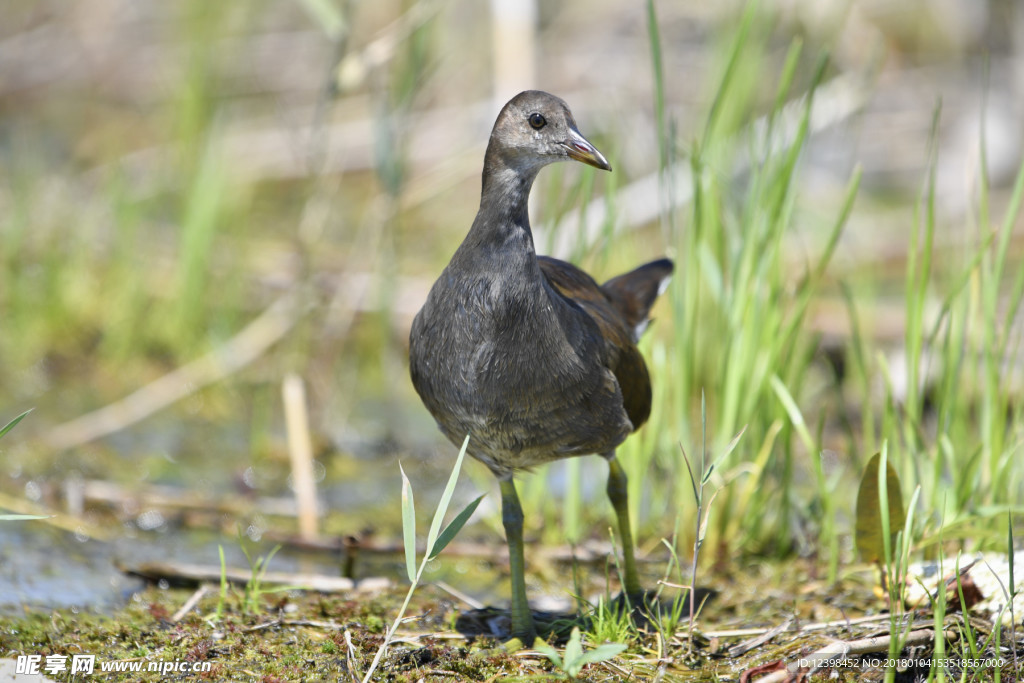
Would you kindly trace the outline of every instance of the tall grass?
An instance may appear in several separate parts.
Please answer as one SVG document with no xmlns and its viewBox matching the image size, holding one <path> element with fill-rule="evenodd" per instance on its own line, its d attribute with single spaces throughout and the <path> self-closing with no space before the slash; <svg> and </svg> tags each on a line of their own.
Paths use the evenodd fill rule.
<svg viewBox="0 0 1024 683">
<path fill-rule="evenodd" d="M 658 339 L 672 352 L 651 354 L 652 376 L 665 392 L 658 397 L 669 408 L 655 414 L 648 430 L 656 436 L 648 442 L 633 440 L 640 450 L 660 451 L 659 465 L 673 473 L 673 496 L 689 488 L 684 469 L 674 461 L 673 441 L 694 445 L 697 397 L 706 392 L 711 426 L 710 440 L 716 450 L 746 427 L 741 445 L 720 465 L 723 480 L 752 476 L 760 484 L 725 488 L 720 498 L 721 513 L 708 537 L 713 548 L 724 542 L 753 549 L 773 545 L 782 550 L 791 547 L 791 508 L 824 507 L 823 526 L 834 567 L 839 547 L 833 525 L 831 485 L 820 473 L 817 444 L 804 425 L 792 397 L 798 396 L 812 359 L 813 338 L 802 330 L 809 304 L 821 288 L 829 262 L 856 195 L 860 173 L 855 173 L 820 254 L 796 277 L 791 277 L 787 248 L 797 196 L 797 164 L 807 137 L 814 90 L 825 72 L 826 60 L 820 60 L 798 96 L 792 91 L 802 50 L 796 42 L 786 56 L 771 107 L 759 131 L 742 128 L 760 71 L 765 69 L 763 38 L 755 28 L 756 7 L 748 6 L 725 56 L 721 78 L 712 98 L 704 130 L 688 148 L 678 149 L 662 138 L 662 167 L 689 164 L 694 196 L 688 220 L 671 218 L 679 274 L 669 291 L 674 324 L 670 334 Z M 795 500 L 794 469 L 818 471 L 817 500 Z M 745 153 L 751 157 L 742 188 L 728 175 Z M 790 120 L 782 120 L 786 103 L 795 97 L 799 108 L 794 132 L 792 105 L 786 112 Z M 653 456 L 649 452 L 635 474 L 643 476 Z"/>
<path fill-rule="evenodd" d="M 693 516 L 686 494 L 690 486 L 677 446 L 698 447 L 700 395 L 706 394 L 710 450 L 717 452 L 745 427 L 744 436 L 716 472 L 721 490 L 706 541 L 715 552 L 789 553 L 811 541 L 832 579 L 838 575 L 853 502 L 843 497 L 844 483 L 857 480 L 860 463 L 883 442 L 907 485 L 921 488 L 916 532 L 934 528 L 941 516 L 954 525 L 946 540 L 995 545 L 1005 535 L 999 517 L 1024 494 L 1024 468 L 1019 464 L 1024 422 L 1010 378 L 1019 364 L 1020 335 L 1012 332 L 1024 295 L 1024 274 L 1014 262 L 1010 239 L 1024 189 L 1024 172 L 1018 178 L 1000 223 L 990 226 L 987 178 L 980 174 L 975 232 L 956 253 L 936 253 L 935 171 L 937 143 L 919 151 L 929 170 L 916 209 L 903 209 L 909 230 L 903 281 L 905 377 L 893 377 L 887 349 L 866 335 L 882 283 L 859 273 L 837 283 L 829 267 L 850 217 L 856 213 L 861 173 L 856 167 L 829 220 L 813 227 L 819 236 L 804 263 L 796 267 L 792 247 L 803 203 L 800 162 L 809 136 L 816 89 L 830 71 L 827 57 L 808 57 L 796 40 L 781 61 L 769 59 L 764 16 L 755 3 L 748 4 L 725 50 L 703 128 L 680 145 L 666 103 L 673 84 L 661 67 L 661 40 L 655 2 L 648 2 L 648 23 L 662 197 L 662 224 L 677 265 L 664 316 L 641 344 L 653 379 L 654 409 L 649 423 L 619 449 L 629 477 L 632 518 L 648 534 L 667 534 L 676 515 Z M 823 452 L 846 408 L 821 401 L 818 387 L 824 368 L 808 318 L 812 303 L 836 294 L 847 303 L 851 332 L 845 349 L 847 374 L 838 396 L 858 404 L 859 422 L 847 426 L 849 450 L 830 457 Z M 561 514 L 575 538 L 582 520 L 595 516 L 574 483 Z M 689 169 L 693 202 L 680 208 L 671 198 L 680 173 Z M 956 524 L 971 518 L 986 531 L 969 539 L 957 538 Z M 677 548 L 684 556 L 693 543 L 692 530 L 678 538 Z M 774 95 L 765 97 L 764 83 L 775 82 Z"/>
<path fill-rule="evenodd" d="M 224 236 L 244 234 L 246 203 L 223 160 L 221 146 L 227 125 L 221 116 L 218 40 L 230 29 L 249 21 L 245 15 L 196 2 L 180 4 L 168 18 L 167 30 L 181 42 L 185 68 L 165 80 L 167 101 L 150 122 L 154 130 L 111 116 L 111 124 L 123 127 L 125 140 L 147 137 L 149 163 L 137 164 L 123 152 L 131 146 L 113 136 L 108 147 L 98 147 L 91 167 L 70 163 L 48 165 L 33 157 L 32 150 L 18 150 L 5 171 L 23 186 L 11 196 L 17 209 L 2 217 L 4 265 L 11 286 L 2 288 L 0 302 L 6 314 L 3 342 L 10 345 L 12 361 L 32 364 L 31 356 L 51 348 L 69 356 L 87 355 L 95 361 L 129 365 L 153 356 L 184 363 L 209 341 L 210 332 L 230 333 L 245 291 L 232 285 L 238 278 L 237 241 L 227 249 Z M 72 147 L 81 140 L 59 140 Z M 61 129 L 60 134 L 82 133 Z"/>
</svg>

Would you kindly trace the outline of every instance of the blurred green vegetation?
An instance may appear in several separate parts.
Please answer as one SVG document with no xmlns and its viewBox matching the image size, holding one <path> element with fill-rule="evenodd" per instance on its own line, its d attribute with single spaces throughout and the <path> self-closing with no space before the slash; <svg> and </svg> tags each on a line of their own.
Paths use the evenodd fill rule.
<svg viewBox="0 0 1024 683">
<path fill-rule="evenodd" d="M 2 415 L 32 407 L 37 440 L 6 452 L 10 473 L 0 486 L 17 491 L 31 477 L 59 479 L 69 471 L 124 481 L 202 481 L 214 491 L 255 462 L 262 491 L 286 493 L 279 378 L 296 370 L 309 382 L 315 425 L 331 477 L 380 482 L 374 505 L 398 510 L 398 455 L 413 457 L 417 471 L 440 482 L 454 460 L 406 379 L 406 335 L 413 313 L 470 224 L 477 202 L 484 141 L 498 107 L 489 85 L 487 14 L 471 3 L 143 3 L 130 10 L 89 2 L 72 7 L 15 1 L 3 9 L 6 61 L 0 82 L 0 397 Z M 863 92 L 869 102 L 896 76 L 901 61 L 925 60 L 930 48 L 880 22 L 860 47 L 849 45 L 863 25 L 818 25 L 769 2 L 703 12 L 685 3 L 650 3 L 648 15 L 612 3 L 544 5 L 538 23 L 541 57 L 536 85 L 568 98 L 582 129 L 611 158 L 615 175 L 566 166 L 545 170 L 535 190 L 534 222 L 542 252 L 569 240 L 571 257 L 601 280 L 667 252 L 677 263 L 677 275 L 642 346 L 654 376 L 654 411 L 649 424 L 622 447 L 640 537 L 655 540 L 674 533 L 685 557 L 694 541 L 694 506 L 680 448 L 693 455 L 702 447 L 701 394 L 706 397 L 709 461 L 745 427 L 737 447 L 716 465 L 709 550 L 720 560 L 734 553 L 817 554 L 832 576 L 850 558 L 853 504 L 861 466 L 883 444 L 907 487 L 922 486 L 916 534 L 927 548 L 942 522 L 944 543 L 1002 547 L 1009 508 L 1019 526 L 1024 489 L 1020 302 L 1024 281 L 1021 264 L 1019 155 L 1008 179 L 990 184 L 983 172 L 969 192 L 965 212 L 943 210 L 948 188 L 937 188 L 945 116 L 963 115 L 963 107 L 942 110 L 929 134 L 930 96 L 917 136 L 876 142 L 868 104 L 852 108 L 837 125 L 910 157 L 900 181 L 869 157 L 864 179 L 847 143 L 817 121 L 814 107 Z M 45 446 L 47 431 L 220 348 L 278 298 L 293 294 L 295 316 L 288 333 L 240 370 L 126 430 L 58 454 Z M 558 465 L 524 477 L 527 527 L 548 543 L 602 534 L 604 468 L 588 459 Z M 659 178 L 647 202 L 660 210 L 632 226 L 622 197 L 644 177 Z M 606 213 L 595 232 L 575 209 L 603 197 Z M 988 49 L 980 38 L 951 56 L 978 72 L 969 60 Z M 482 490 L 492 485 L 482 467 L 468 471 Z M 974 149 L 985 149 L 982 126 L 972 127 Z"/>
</svg>

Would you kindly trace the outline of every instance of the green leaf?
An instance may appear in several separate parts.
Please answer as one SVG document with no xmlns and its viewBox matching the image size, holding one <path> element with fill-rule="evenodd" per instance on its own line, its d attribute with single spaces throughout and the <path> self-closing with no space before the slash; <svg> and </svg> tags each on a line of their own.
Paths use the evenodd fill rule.
<svg viewBox="0 0 1024 683">
<path fill-rule="evenodd" d="M 566 645 L 563 656 L 566 672 L 575 677 L 579 670 L 578 668 L 574 673 L 572 669 L 576 667 L 577 661 L 581 658 L 583 654 L 581 638 L 581 634 L 578 627 L 573 627 L 569 640 Z"/>
<path fill-rule="evenodd" d="M 789 418 L 794 429 L 803 442 L 808 451 L 813 453 L 816 449 L 814 441 L 809 432 L 802 414 L 796 402 L 786 386 L 778 376 L 773 374 L 769 379 L 770 386 L 774 391 L 782 404 Z"/>
<path fill-rule="evenodd" d="M 46 519 L 54 516 L 52 515 L 40 515 L 18 514 L 0 514 L 0 521 L 32 520 L 41 519 Z"/>
<path fill-rule="evenodd" d="M 749 425 L 744 425 L 743 427 L 733 438 L 727 445 L 723 452 L 718 458 L 720 460 L 728 457 L 736 447 Z"/>
<path fill-rule="evenodd" d="M 572 678 L 576 678 L 587 664 L 603 661 L 614 657 L 628 647 L 624 644 L 616 643 L 607 643 L 585 652 L 583 650 L 579 627 L 574 627 L 564 652 L 564 665 L 559 667 Z"/>
<path fill-rule="evenodd" d="M 408 575 L 410 582 L 415 583 L 417 573 L 416 566 L 416 547 L 415 512 L 413 492 L 410 481 L 399 463 L 402 480 L 402 505 L 404 548 Z"/>
<path fill-rule="evenodd" d="M 0 428 L 0 439 L 8 432 L 34 409 L 29 409 L 24 412 L 13 419 L 7 424 L 2 428 Z"/>
<path fill-rule="evenodd" d="M 862 477 L 857 497 L 856 518 L 856 546 L 863 560 L 867 562 L 882 563 L 885 559 L 886 553 L 882 523 L 879 472 L 881 455 L 880 451 L 870 458 Z M 899 478 L 894 467 L 886 462 L 885 483 L 889 515 L 889 537 L 891 543 L 902 529 L 905 521 Z"/>
<path fill-rule="evenodd" d="M 563 670 L 563 661 L 557 650 L 541 638 L 537 637 L 536 638 L 531 648 L 545 655 L 559 670 Z"/>
<path fill-rule="evenodd" d="M 428 534 L 426 548 L 433 548 L 438 537 L 443 520 L 452 497 L 464 457 L 468 447 L 469 439 L 469 435 L 467 435 L 461 448 L 454 467 L 452 471 L 436 510 Z"/>
<path fill-rule="evenodd" d="M 627 649 L 627 645 L 619 643 L 606 643 L 585 652 L 578 658 L 577 662 L 581 667 L 584 665 L 604 661 L 613 658 L 623 651 Z"/>
<path fill-rule="evenodd" d="M 428 553 L 428 558 L 432 559 L 438 556 L 442 551 L 455 537 L 475 511 L 485 494 L 482 494 L 465 506 L 463 510 L 448 524 L 438 537 L 434 545 L 430 549 Z"/>
<path fill-rule="evenodd" d="M 1008 584 L 1010 587 L 1011 595 L 1014 596 L 1017 594 L 1018 590 L 1014 575 L 1014 562 L 1015 558 L 1013 532 L 1012 513 L 1007 509 L 1008 533 L 1008 551 L 1009 573 Z"/>
</svg>

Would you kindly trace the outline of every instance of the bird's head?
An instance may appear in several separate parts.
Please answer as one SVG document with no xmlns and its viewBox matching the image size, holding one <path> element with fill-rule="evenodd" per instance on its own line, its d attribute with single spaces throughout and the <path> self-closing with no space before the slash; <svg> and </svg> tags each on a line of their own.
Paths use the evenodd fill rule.
<svg viewBox="0 0 1024 683">
<path fill-rule="evenodd" d="M 602 154 L 580 133 L 570 110 L 563 100 L 546 92 L 531 90 L 518 94 L 504 106 L 496 121 L 491 136 L 488 153 L 495 153 L 510 167 L 526 171 L 535 171 L 550 163 L 571 159 L 605 170 L 611 170 L 611 166 Z"/>
</svg>

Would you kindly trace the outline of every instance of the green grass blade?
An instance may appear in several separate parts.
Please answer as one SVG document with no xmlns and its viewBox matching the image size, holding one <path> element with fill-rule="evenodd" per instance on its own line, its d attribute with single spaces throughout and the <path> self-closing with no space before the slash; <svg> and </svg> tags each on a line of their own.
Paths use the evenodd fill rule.
<svg viewBox="0 0 1024 683">
<path fill-rule="evenodd" d="M 911 233 L 911 244 L 908 253 L 907 269 L 905 282 L 907 323 L 905 331 L 906 375 L 907 396 L 904 402 L 907 418 L 905 437 L 909 444 L 918 444 L 918 438 L 912 429 L 920 423 L 923 407 L 921 400 L 920 363 L 923 354 L 924 336 L 923 328 L 928 286 L 931 279 L 935 221 L 936 179 L 938 147 L 938 130 L 941 113 L 941 100 L 936 105 L 933 113 L 928 146 L 928 173 L 916 213 L 915 225 Z"/>
<path fill-rule="evenodd" d="M 411 484 L 399 462 L 402 481 L 402 510 L 404 546 L 407 572 L 410 582 L 415 583 L 417 574 L 416 559 L 416 549 L 415 510 L 413 492 Z"/>
<path fill-rule="evenodd" d="M 569 640 L 566 644 L 563 657 L 566 672 L 573 676 L 579 671 L 580 665 L 579 661 L 583 654 L 581 635 L 579 627 L 573 627 Z M 575 672 L 570 670 L 575 668 Z"/>
<path fill-rule="evenodd" d="M 888 453 L 887 442 L 883 442 L 879 460 L 877 485 L 879 508 L 883 541 L 883 559 L 885 570 L 890 577 L 893 573 L 892 568 L 893 559 L 892 554 L 892 540 L 888 492 Z"/>
<path fill-rule="evenodd" d="M 1000 232 L 1001 236 L 999 249 L 1000 261 L 1004 260 L 1013 228 L 1017 220 L 1024 191 L 1024 161 L 1019 168 L 1012 193 L 1004 217 L 1004 221 Z M 1012 323 L 1017 311 L 1021 297 L 1021 289 L 1024 282 L 1024 269 L 1020 269 L 1007 306 L 1003 327 L 1003 337 L 1000 345 L 1005 347 L 1007 334 L 1014 328 Z"/>
<path fill-rule="evenodd" d="M 218 549 L 220 566 L 220 588 L 218 602 L 215 617 L 218 622 L 223 619 L 229 586 L 226 573 L 227 567 L 223 547 L 222 545 L 218 545 Z"/>
<path fill-rule="evenodd" d="M 563 659 L 556 649 L 552 646 L 538 637 L 532 645 L 531 648 L 545 655 L 552 663 L 555 667 L 561 670 L 563 666 Z"/>
<path fill-rule="evenodd" d="M 707 149 L 716 132 L 716 128 L 739 65 L 741 56 L 757 11 L 758 2 L 749 2 L 746 7 L 740 20 L 729 54 L 728 61 L 708 113 L 701 149 Z"/>
<path fill-rule="evenodd" d="M 699 494 L 698 487 L 689 458 L 681 443 L 679 446 L 689 478 L 691 484 L 694 500 L 699 502 Z"/>
<path fill-rule="evenodd" d="M 769 131 L 773 124 L 776 116 L 785 106 L 797 69 L 800 64 L 800 56 L 802 52 L 803 42 L 800 37 L 795 37 L 791 43 L 784 63 L 776 92 L 776 96 L 772 110 L 769 116 Z M 767 137 L 770 145 L 770 132 Z"/>
<path fill-rule="evenodd" d="M 1015 581 L 1014 562 L 1015 558 L 1013 532 L 1012 512 L 1007 511 L 1008 531 L 1008 542 L 1007 546 L 1008 552 L 1008 566 L 1009 574 L 1008 583 L 1011 593 L 1011 599 L 1017 594 L 1017 585 Z"/>
<path fill-rule="evenodd" d="M 436 510 L 428 534 L 426 548 L 433 548 L 438 537 L 443 520 L 452 497 L 461 467 L 464 458 L 469 444 L 469 435 L 467 435 L 461 448 L 457 459 Z"/>
<path fill-rule="evenodd" d="M 810 454 L 814 454 L 817 450 L 801 411 L 789 390 L 778 376 L 772 375 L 769 380 L 771 386 L 790 419 L 791 424 Z"/>
<path fill-rule="evenodd" d="M 739 443 L 742 437 L 746 431 L 748 426 L 744 425 L 740 430 L 726 446 L 723 451 L 715 461 L 720 461 L 729 457 Z M 709 469 L 708 475 L 705 475 L 705 481 L 710 472 L 711 467 Z M 715 466 L 712 463 L 712 468 Z"/>
<path fill-rule="evenodd" d="M 813 272 L 813 281 L 816 282 L 822 279 L 834 253 L 840 237 L 853 209 L 854 202 L 858 195 L 862 174 L 862 165 L 856 164 L 852 176 L 846 187 L 844 199 L 825 248 L 822 253 Z"/>
<path fill-rule="evenodd" d="M 656 117 L 656 127 L 659 157 L 659 170 L 664 173 L 669 163 L 669 142 L 666 129 L 665 110 L 663 61 L 659 25 L 654 0 L 647 0 L 647 20 L 654 85 L 654 109 Z"/>
<path fill-rule="evenodd" d="M 663 171 L 667 163 L 665 140 L 663 62 L 662 58 L 660 33 L 654 0 L 647 0 L 647 24 L 651 54 L 651 59 L 654 82 L 654 92 L 655 100 L 654 105 L 659 146 L 659 168 Z"/>
<path fill-rule="evenodd" d="M 610 659 L 627 649 L 627 645 L 619 643 L 606 643 L 585 652 L 574 661 L 582 667 L 584 665 L 604 661 Z"/>
<path fill-rule="evenodd" d="M 24 412 L 13 419 L 3 427 L 0 431 L 0 439 L 15 426 L 34 409 L 29 409 Z"/>
<path fill-rule="evenodd" d="M 428 558 L 432 559 L 438 556 L 443 550 L 454 538 L 476 510 L 479 504 L 486 494 L 482 494 L 465 506 L 461 512 L 449 523 L 439 535 L 435 543 L 430 549 L 428 553 Z"/>
</svg>

